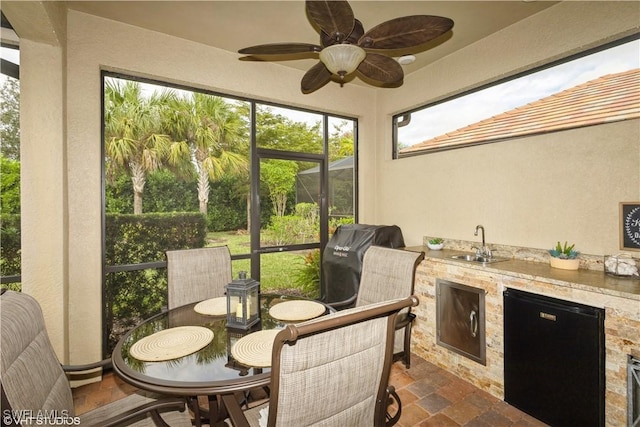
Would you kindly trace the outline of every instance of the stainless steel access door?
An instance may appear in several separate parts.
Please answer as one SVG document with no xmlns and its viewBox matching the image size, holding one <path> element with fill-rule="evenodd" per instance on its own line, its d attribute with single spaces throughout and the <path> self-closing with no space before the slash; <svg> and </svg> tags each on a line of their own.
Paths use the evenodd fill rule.
<svg viewBox="0 0 640 427">
<path fill-rule="evenodd" d="M 444 280 L 437 278 L 436 283 L 437 291 L 436 295 L 437 315 L 437 344 L 442 346 L 482 364 L 486 366 L 485 331 L 485 290 Z"/>
</svg>

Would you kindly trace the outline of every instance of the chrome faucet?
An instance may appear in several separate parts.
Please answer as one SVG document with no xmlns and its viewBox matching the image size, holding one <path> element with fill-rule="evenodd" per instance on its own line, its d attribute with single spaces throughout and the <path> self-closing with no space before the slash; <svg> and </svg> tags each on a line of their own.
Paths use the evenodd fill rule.
<svg viewBox="0 0 640 427">
<path fill-rule="evenodd" d="M 474 234 L 474 236 L 478 236 L 478 230 L 482 230 L 481 238 L 482 236 L 482 244 L 481 248 L 478 248 L 474 247 L 476 250 L 476 255 L 479 256 L 490 258 L 492 257 L 492 254 L 490 248 L 486 245 L 485 240 L 485 230 L 483 226 L 481 225 L 477 225 Z"/>
</svg>

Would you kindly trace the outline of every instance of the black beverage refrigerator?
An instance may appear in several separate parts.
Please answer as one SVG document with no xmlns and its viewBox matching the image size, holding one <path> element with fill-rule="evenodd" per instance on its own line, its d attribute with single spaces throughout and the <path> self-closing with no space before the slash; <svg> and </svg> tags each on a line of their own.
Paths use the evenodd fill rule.
<svg viewBox="0 0 640 427">
<path fill-rule="evenodd" d="M 604 323 L 604 310 L 594 307 L 507 288 L 504 292 L 504 357 L 505 401 L 538 419 L 554 427 L 595 426 L 604 426 L 605 366 Z"/>
</svg>

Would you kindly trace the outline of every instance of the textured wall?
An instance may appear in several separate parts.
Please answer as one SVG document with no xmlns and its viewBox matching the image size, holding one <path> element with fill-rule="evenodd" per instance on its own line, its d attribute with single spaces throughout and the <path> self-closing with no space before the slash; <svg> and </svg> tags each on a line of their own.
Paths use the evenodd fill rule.
<svg viewBox="0 0 640 427">
<path fill-rule="evenodd" d="M 618 249 L 618 202 L 640 200 L 640 122 L 636 120 L 515 139 L 497 143 L 395 160 L 391 160 L 390 116 L 402 111 L 544 63 L 640 30 L 640 8 L 632 2 L 563 2 L 490 36 L 407 77 L 402 88 L 392 92 L 379 92 L 377 159 L 375 220 L 380 223 L 396 224 L 401 227 L 408 245 L 420 244 L 423 234 L 470 241 L 476 223 L 487 227 L 487 242 L 546 249 L 558 240 L 575 242 L 582 252 L 594 254 L 612 253 Z"/>
</svg>

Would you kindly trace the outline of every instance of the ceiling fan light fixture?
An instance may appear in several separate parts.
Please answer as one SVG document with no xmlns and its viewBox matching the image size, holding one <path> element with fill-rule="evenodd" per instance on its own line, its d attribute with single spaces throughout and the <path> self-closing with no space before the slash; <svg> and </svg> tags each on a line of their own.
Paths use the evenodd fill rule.
<svg viewBox="0 0 640 427">
<path fill-rule="evenodd" d="M 366 53 L 363 49 L 356 45 L 348 44 L 337 44 L 323 48 L 319 55 L 319 58 L 328 70 L 333 74 L 339 75 L 341 78 L 355 71 L 362 61 L 365 59 Z"/>
<path fill-rule="evenodd" d="M 353 75 L 354 71 L 367 83 L 380 87 L 398 87 L 403 84 L 404 73 L 401 65 L 406 65 L 416 58 L 412 54 L 399 58 L 394 58 L 393 53 L 401 51 L 405 53 L 419 52 L 426 43 L 450 31 L 454 24 L 453 20 L 444 17 L 427 15 L 413 15 L 394 18 L 377 25 L 366 32 L 361 21 L 355 18 L 353 11 L 347 0 L 316 1 L 308 0 L 305 3 L 306 15 L 316 30 L 320 31 L 320 45 L 305 43 L 275 43 L 258 45 L 242 49 L 237 52 L 250 56 L 239 59 L 244 60 L 283 60 L 282 56 L 304 55 L 300 59 L 308 58 L 310 54 L 319 53 L 319 61 L 306 72 L 301 81 L 301 90 L 305 95 L 314 92 L 333 80 L 342 86 L 350 80 L 346 75 Z"/>
</svg>

